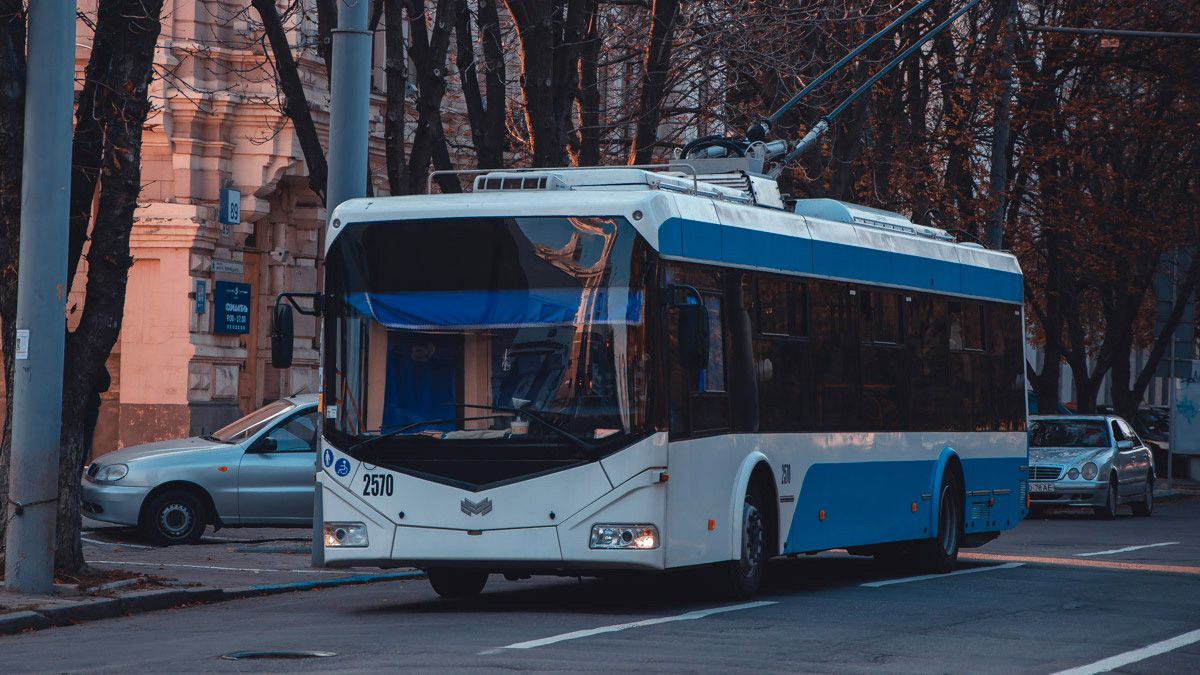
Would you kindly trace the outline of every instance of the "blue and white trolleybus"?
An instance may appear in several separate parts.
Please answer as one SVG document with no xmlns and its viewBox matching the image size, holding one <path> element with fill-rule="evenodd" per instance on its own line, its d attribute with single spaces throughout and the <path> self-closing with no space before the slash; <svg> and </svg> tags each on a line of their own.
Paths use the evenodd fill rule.
<svg viewBox="0 0 1200 675">
<path fill-rule="evenodd" d="M 696 162 L 663 167 L 501 171 L 478 174 L 469 193 L 351 200 L 336 208 L 328 233 L 323 308 L 323 444 L 318 489 L 326 566 L 423 567 L 440 595 L 478 594 L 491 573 L 581 575 L 712 566 L 732 595 L 747 596 L 759 588 L 768 558 L 836 549 L 908 560 L 934 571 L 952 570 L 960 548 L 978 545 L 1016 525 L 1026 512 L 1025 469 L 1027 458 L 1021 272 L 1013 255 L 957 242 L 942 230 L 915 225 L 900 215 L 825 199 L 803 200 L 786 209 L 774 181 L 747 170 L 704 175 Z"/>
</svg>

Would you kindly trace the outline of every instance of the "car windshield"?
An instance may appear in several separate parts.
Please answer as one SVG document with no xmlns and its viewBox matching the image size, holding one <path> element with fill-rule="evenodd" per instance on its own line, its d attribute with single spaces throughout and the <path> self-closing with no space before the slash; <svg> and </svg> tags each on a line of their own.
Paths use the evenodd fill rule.
<svg viewBox="0 0 1200 675">
<path fill-rule="evenodd" d="M 1030 426 L 1030 447 L 1037 448 L 1061 447 L 1074 448 L 1091 448 L 1108 447 L 1109 441 L 1105 423 L 1101 420 L 1037 420 Z"/>
<path fill-rule="evenodd" d="M 372 451 L 394 459 L 421 445 L 437 444 L 440 458 L 455 448 L 532 446 L 585 450 L 645 431 L 648 417 L 649 362 L 645 291 L 654 278 L 652 260 L 645 243 L 624 219 L 591 217 L 520 217 L 512 218 L 466 218 L 349 224 L 330 250 L 327 292 L 333 299 L 327 327 L 326 356 L 327 436 L 344 450 L 369 441 Z"/>
<path fill-rule="evenodd" d="M 296 405 L 286 400 L 280 400 L 262 407 L 205 437 L 227 443 L 236 443 L 249 437 L 275 419 L 293 409 Z"/>
</svg>

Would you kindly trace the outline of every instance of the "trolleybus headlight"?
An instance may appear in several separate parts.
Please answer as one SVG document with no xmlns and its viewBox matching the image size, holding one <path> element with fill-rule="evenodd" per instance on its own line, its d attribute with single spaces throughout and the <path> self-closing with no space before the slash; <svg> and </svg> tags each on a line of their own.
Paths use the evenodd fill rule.
<svg viewBox="0 0 1200 675">
<path fill-rule="evenodd" d="M 597 524 L 592 527 L 590 539 L 590 549 L 654 549 L 659 547 L 659 537 L 657 527 L 651 524 Z"/>
<path fill-rule="evenodd" d="M 365 524 L 357 522 L 326 522 L 324 526 L 324 541 L 326 547 L 368 547 L 368 537 Z"/>
<path fill-rule="evenodd" d="M 1098 474 L 1098 466 L 1093 462 L 1086 462 L 1082 468 L 1082 477 L 1087 480 L 1092 480 L 1096 478 Z"/>
<path fill-rule="evenodd" d="M 1068 471 L 1067 476 L 1069 479 L 1073 480 L 1079 477 L 1079 470 L 1075 468 L 1072 468 Z"/>
</svg>

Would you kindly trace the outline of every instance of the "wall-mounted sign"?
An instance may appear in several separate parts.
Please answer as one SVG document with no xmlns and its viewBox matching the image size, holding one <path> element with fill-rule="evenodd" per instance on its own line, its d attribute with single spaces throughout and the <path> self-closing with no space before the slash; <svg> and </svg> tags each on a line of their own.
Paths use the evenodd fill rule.
<svg viewBox="0 0 1200 675">
<path fill-rule="evenodd" d="M 244 264 L 242 261 L 221 259 L 213 258 L 211 267 L 212 271 L 217 273 L 244 274 Z"/>
<path fill-rule="evenodd" d="M 196 279 L 194 292 L 195 302 L 195 313 L 200 316 L 206 312 L 207 281 L 202 279 Z"/>
<path fill-rule="evenodd" d="M 235 334 L 245 334 L 249 332 L 251 293 L 251 284 L 235 282 L 217 281 L 214 284 L 214 333 Z"/>
<path fill-rule="evenodd" d="M 221 188 L 220 193 L 220 201 L 219 220 L 220 224 L 235 225 L 240 224 L 240 191 L 229 188 Z"/>
</svg>

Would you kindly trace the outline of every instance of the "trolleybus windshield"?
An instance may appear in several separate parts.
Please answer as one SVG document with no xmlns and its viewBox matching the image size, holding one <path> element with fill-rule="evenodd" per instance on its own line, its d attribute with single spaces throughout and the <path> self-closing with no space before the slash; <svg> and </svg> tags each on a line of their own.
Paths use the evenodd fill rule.
<svg viewBox="0 0 1200 675">
<path fill-rule="evenodd" d="M 437 453 L 444 458 L 462 450 L 480 459 L 511 456 L 512 448 L 538 449 L 541 455 L 578 456 L 647 431 L 650 382 L 646 292 L 654 276 L 652 251 L 627 222 L 617 218 L 519 217 L 418 220 L 347 224 L 327 255 L 330 311 L 327 316 L 325 362 L 326 436 L 345 451 L 370 448 L 373 459 Z"/>
</svg>

